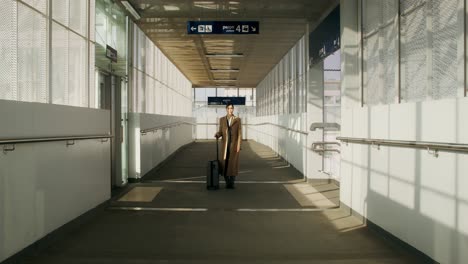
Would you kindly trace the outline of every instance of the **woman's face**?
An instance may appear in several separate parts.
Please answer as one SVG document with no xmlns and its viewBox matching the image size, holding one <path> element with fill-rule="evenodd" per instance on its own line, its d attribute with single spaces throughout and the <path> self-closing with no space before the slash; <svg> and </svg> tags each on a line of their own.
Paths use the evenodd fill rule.
<svg viewBox="0 0 468 264">
<path fill-rule="evenodd" d="M 227 110 L 227 114 L 229 115 L 233 115 L 234 107 L 231 105 L 230 105 L 225 109 Z"/>
</svg>

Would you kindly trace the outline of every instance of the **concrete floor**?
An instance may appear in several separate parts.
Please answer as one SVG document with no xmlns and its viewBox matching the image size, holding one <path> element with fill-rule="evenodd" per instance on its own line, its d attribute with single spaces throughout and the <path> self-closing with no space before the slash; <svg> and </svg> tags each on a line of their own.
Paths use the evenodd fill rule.
<svg viewBox="0 0 468 264">
<path fill-rule="evenodd" d="M 325 263 L 425 263 L 394 242 L 380 237 L 348 212 L 336 207 L 339 193 L 338 187 L 331 184 L 312 186 L 302 183 L 302 175 L 266 147 L 254 142 L 244 142 L 240 163 L 240 171 L 235 190 L 226 190 L 222 181 L 219 191 L 207 191 L 204 184 L 207 160 L 213 159 L 214 142 L 205 141 L 192 144 L 183 149 L 161 167 L 145 176 L 142 183 L 130 185 L 124 192 L 115 196 L 106 208 L 84 221 L 65 236 L 56 240 L 45 248 L 28 255 L 19 263 L 111 263 L 115 264 L 134 263 Z M 141 197 L 147 198 L 154 189 L 153 200 L 128 201 L 128 196 L 123 196 L 135 187 L 151 187 Z M 137 211 L 126 209 L 140 207 Z M 125 201 L 118 201 L 123 197 Z"/>
</svg>

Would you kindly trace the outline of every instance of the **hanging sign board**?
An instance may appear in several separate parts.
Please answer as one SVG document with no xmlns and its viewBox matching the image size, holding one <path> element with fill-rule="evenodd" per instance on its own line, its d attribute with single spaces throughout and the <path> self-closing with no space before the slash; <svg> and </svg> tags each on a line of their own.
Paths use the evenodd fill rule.
<svg viewBox="0 0 468 264">
<path fill-rule="evenodd" d="M 187 33 L 190 34 L 259 34 L 259 21 L 187 21 Z"/>
<path fill-rule="evenodd" d="M 114 49 L 108 45 L 106 45 L 106 57 L 112 61 L 112 62 L 117 63 L 117 50 Z"/>
<path fill-rule="evenodd" d="M 244 97 L 208 97 L 208 105 L 228 105 L 226 104 L 231 103 L 234 105 L 245 105 L 246 98 Z"/>
</svg>

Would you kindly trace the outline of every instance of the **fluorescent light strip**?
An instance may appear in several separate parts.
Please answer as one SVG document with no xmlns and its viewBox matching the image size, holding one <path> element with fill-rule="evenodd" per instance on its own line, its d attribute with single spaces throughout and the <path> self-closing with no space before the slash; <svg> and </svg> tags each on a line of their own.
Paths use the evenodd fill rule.
<svg viewBox="0 0 468 264">
<path fill-rule="evenodd" d="M 214 79 L 215 82 L 233 82 L 237 81 L 237 79 Z"/>
<path fill-rule="evenodd" d="M 226 54 L 217 54 L 209 53 L 204 55 L 207 57 L 223 57 L 227 58 L 234 57 L 242 57 L 244 56 L 243 53 Z"/>
<path fill-rule="evenodd" d="M 239 72 L 239 69 L 210 69 L 211 72 Z"/>
<path fill-rule="evenodd" d="M 133 16 L 136 20 L 139 20 L 141 17 L 131 4 L 127 1 L 121 1 L 122 5 L 124 5 L 126 8 Z"/>
</svg>

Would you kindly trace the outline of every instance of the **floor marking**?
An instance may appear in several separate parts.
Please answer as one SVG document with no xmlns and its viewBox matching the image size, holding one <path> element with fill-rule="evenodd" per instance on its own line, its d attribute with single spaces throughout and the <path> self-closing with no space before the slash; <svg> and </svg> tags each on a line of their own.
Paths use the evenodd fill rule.
<svg viewBox="0 0 468 264">
<path fill-rule="evenodd" d="M 206 208 L 163 208 L 145 207 L 111 207 L 107 208 L 110 210 L 114 210 L 133 211 L 170 211 L 189 212 L 201 212 L 208 211 L 208 209 Z"/>
<path fill-rule="evenodd" d="M 107 208 L 110 210 L 131 211 L 151 211 L 184 212 L 206 212 L 211 211 L 216 212 L 214 211 L 233 212 L 319 212 L 339 209 L 339 206 L 332 207 L 326 208 L 236 208 L 215 208 L 211 209 L 207 208 L 171 208 L 149 207 L 114 207 L 116 206 Z"/>
<path fill-rule="evenodd" d="M 244 184 L 289 184 L 302 183 L 306 181 L 301 179 L 300 180 L 284 181 L 235 181 L 235 183 Z M 196 181 L 176 180 L 152 180 L 148 181 L 144 181 L 143 183 L 189 183 L 206 184 L 206 181 Z M 224 179 L 220 179 L 220 182 L 224 182 Z"/>
</svg>

